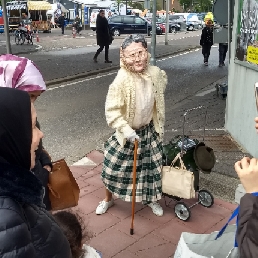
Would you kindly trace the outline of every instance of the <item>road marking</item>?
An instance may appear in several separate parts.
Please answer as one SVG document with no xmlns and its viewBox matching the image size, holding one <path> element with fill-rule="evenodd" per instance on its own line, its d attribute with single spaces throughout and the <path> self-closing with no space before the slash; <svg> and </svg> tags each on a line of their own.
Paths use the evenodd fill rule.
<svg viewBox="0 0 258 258">
<path fill-rule="evenodd" d="M 206 131 L 224 131 L 227 129 L 223 128 L 205 128 L 205 132 Z M 173 129 L 167 129 L 169 130 L 164 130 L 164 132 L 179 132 L 183 130 Z M 202 128 L 198 129 L 190 130 L 188 131 L 194 132 L 203 131 L 204 129 Z"/>
<path fill-rule="evenodd" d="M 212 92 L 216 91 L 216 88 L 211 88 L 213 89 L 206 90 L 196 94 L 195 96 L 202 97 Z"/>
<path fill-rule="evenodd" d="M 74 85 L 79 83 L 83 83 L 84 82 L 89 81 L 100 78 L 106 77 L 117 73 L 117 71 L 113 72 L 112 72 L 105 74 L 103 74 L 81 80 L 69 83 L 60 85 L 55 87 L 51 87 L 46 90 L 49 91 L 57 89 L 62 88 L 63 88 Z M 168 57 L 161 59 L 157 60 L 157 62 L 159 62 L 167 60 L 172 58 L 177 57 L 180 55 L 184 55 L 189 54 L 197 50 L 192 50 L 190 51 L 186 51 L 186 52 L 175 55 L 172 55 Z"/>
<path fill-rule="evenodd" d="M 56 89 L 63 88 L 74 85 L 80 83 L 93 80 L 97 78 L 100 78 L 109 76 L 117 73 L 117 71 L 115 72 L 99 75 L 94 77 L 87 78 L 79 81 L 72 82 L 67 84 L 60 85 L 55 87 L 51 87 L 47 89 L 47 91 L 51 91 Z"/>
</svg>

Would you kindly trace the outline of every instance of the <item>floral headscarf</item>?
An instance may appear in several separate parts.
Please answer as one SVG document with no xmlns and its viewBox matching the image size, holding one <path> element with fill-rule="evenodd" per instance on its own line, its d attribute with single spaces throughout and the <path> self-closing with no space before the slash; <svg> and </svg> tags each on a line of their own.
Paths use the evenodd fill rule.
<svg viewBox="0 0 258 258">
<path fill-rule="evenodd" d="M 32 61 L 26 58 L 16 56 L 10 54 L 0 55 L 0 87 L 16 88 L 17 89 L 29 92 L 38 90 L 42 91 L 46 91 L 46 85 L 43 78 L 41 73 Z"/>
</svg>

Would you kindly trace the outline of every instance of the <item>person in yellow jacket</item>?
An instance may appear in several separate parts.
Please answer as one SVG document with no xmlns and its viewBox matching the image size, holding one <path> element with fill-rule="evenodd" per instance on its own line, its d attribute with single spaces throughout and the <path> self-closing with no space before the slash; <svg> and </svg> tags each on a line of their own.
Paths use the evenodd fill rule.
<svg viewBox="0 0 258 258">
<path fill-rule="evenodd" d="M 149 55 L 147 51 L 147 43 L 143 35 L 131 35 L 126 38 L 122 44 L 120 52 L 121 59 L 120 63 L 121 67 L 116 77 L 109 88 L 106 100 L 105 109 L 106 120 L 109 126 L 117 131 L 107 140 L 104 146 L 105 147 L 103 168 L 101 176 L 103 182 L 105 186 L 105 199 L 100 202 L 95 213 L 99 215 L 104 213 L 114 204 L 113 195 L 123 200 L 128 202 L 132 201 L 133 166 L 134 152 L 134 141 L 138 139 L 137 162 L 136 195 L 136 202 L 141 202 L 149 206 L 155 215 L 159 216 L 163 216 L 163 210 L 158 201 L 162 196 L 161 178 L 162 168 L 162 142 L 164 131 L 165 112 L 164 93 L 167 83 L 167 76 L 165 72 L 156 66 L 149 65 Z"/>
</svg>

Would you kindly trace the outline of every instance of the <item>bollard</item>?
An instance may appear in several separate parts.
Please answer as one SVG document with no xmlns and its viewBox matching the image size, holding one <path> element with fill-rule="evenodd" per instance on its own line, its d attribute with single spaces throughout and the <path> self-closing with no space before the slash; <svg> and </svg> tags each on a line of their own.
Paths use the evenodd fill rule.
<svg viewBox="0 0 258 258">
<path fill-rule="evenodd" d="M 76 36 L 75 27 L 73 25 L 73 32 L 72 30 L 73 35 L 73 38 L 77 37 Z"/>
<path fill-rule="evenodd" d="M 39 38 L 38 31 L 37 29 L 36 40 L 38 42 L 39 42 Z"/>
</svg>

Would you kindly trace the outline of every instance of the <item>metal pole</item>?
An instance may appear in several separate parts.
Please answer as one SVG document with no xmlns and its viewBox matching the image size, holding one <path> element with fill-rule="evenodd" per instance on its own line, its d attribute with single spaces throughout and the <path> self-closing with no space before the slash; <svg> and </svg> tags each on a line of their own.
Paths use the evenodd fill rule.
<svg viewBox="0 0 258 258">
<path fill-rule="evenodd" d="M 6 4 L 6 0 L 2 0 L 3 17 L 4 19 L 4 28 L 6 40 L 6 52 L 7 54 L 11 54 L 12 53 L 11 51 L 11 47 L 9 31 L 9 25 L 7 13 Z"/>
<path fill-rule="evenodd" d="M 168 45 L 168 41 L 169 25 L 169 12 L 170 4 L 170 0 L 166 0 L 166 20 L 165 35 L 165 45 Z"/>
<path fill-rule="evenodd" d="M 234 21 L 231 21 L 231 0 L 228 0 L 228 55 L 229 63 L 230 65 L 231 52 L 230 54 L 231 50 L 231 46 L 232 32 L 232 23 L 230 23 Z"/>
<path fill-rule="evenodd" d="M 156 64 L 156 18 L 157 8 L 157 4 L 156 0 L 153 0 L 153 4 L 152 9 L 153 9 L 152 26 L 152 30 L 151 47 L 151 58 L 150 60 L 151 64 L 155 66 Z"/>
</svg>

